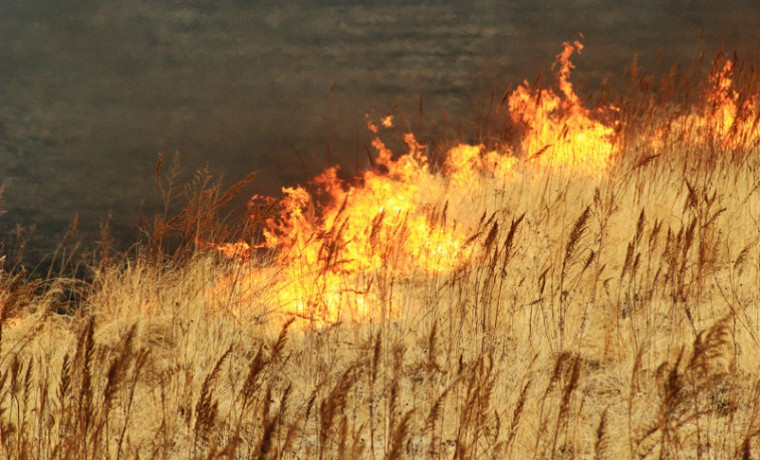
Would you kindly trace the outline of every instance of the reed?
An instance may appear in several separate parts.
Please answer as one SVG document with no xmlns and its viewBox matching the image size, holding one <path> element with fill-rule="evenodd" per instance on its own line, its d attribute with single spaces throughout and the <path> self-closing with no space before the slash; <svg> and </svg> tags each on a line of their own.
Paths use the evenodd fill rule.
<svg viewBox="0 0 760 460">
<path fill-rule="evenodd" d="M 347 198 L 324 230 L 306 236 L 300 249 L 315 247 L 314 257 L 286 268 L 293 279 L 282 281 L 285 260 L 277 248 L 256 247 L 275 213 L 272 205 L 241 229 L 219 213 L 247 180 L 223 192 L 202 170 L 181 193 L 172 173 L 156 168 L 157 188 L 165 200 L 145 227 L 143 239 L 126 255 L 104 250 L 102 263 L 92 264 L 87 280 L 52 276 L 35 281 L 16 268 L 0 265 L 0 458 L 73 459 L 499 458 L 756 458 L 760 453 L 760 341 L 754 327 L 760 320 L 760 180 L 760 156 L 758 79 L 751 67 L 734 64 L 732 74 L 742 115 L 724 130 L 703 121 L 717 116 L 714 100 L 698 99 L 711 80 L 675 70 L 656 80 L 634 67 L 618 104 L 617 158 L 599 177 L 535 163 L 553 152 L 551 145 L 533 152 L 512 151 L 514 170 L 478 169 L 464 185 L 451 175 L 452 165 L 439 160 L 415 196 L 430 227 L 427 252 L 410 253 L 405 247 L 421 224 L 415 212 L 385 209 L 357 233 Z M 519 125 L 509 120 L 507 95 L 478 120 L 478 137 L 503 136 L 493 146 L 518 145 Z M 432 250 L 442 229 L 466 233 L 461 263 L 425 272 L 420 261 L 439 268 L 443 255 Z M 362 234 L 369 238 L 357 251 L 386 263 L 352 272 L 349 251 Z M 222 242 L 245 238 L 250 246 L 231 257 L 221 255 Z M 283 290 L 295 287 L 303 311 L 289 312 Z M 320 220 L 320 206 L 314 203 L 306 223 Z M 726 58 L 720 54 L 711 66 L 720 73 Z M 183 195 L 185 206 L 172 204 Z"/>
</svg>

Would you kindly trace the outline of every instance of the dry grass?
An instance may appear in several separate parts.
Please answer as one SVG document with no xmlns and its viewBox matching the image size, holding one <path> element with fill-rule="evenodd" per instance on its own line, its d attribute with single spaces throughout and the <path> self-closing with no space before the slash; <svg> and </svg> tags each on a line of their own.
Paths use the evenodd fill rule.
<svg viewBox="0 0 760 460">
<path fill-rule="evenodd" d="M 755 458 L 760 455 L 760 343 L 756 327 L 760 319 L 760 149 L 755 141 L 726 145 L 713 133 L 674 128 L 674 120 L 695 105 L 680 96 L 697 92 L 697 85 L 672 75 L 659 83 L 631 75 L 632 91 L 622 99 L 621 156 L 607 176 L 595 179 L 555 169 L 534 170 L 525 159 L 518 180 L 485 175 L 469 185 L 466 194 L 453 186 L 434 211 L 440 221 L 463 221 L 482 216 L 472 237 L 480 256 L 450 273 L 405 278 L 394 276 L 394 265 L 350 283 L 378 293 L 376 310 L 396 308 L 400 314 L 315 328 L 284 319 L 277 310 L 269 254 L 244 262 L 224 260 L 186 244 L 220 230 L 210 217 L 229 197 L 204 183 L 185 211 L 174 217 L 160 211 L 136 257 L 104 257 L 75 307 L 61 315 L 61 295 L 73 281 L 62 278 L 47 279 L 41 287 L 0 271 L 0 457 L 21 459 L 212 458 L 524 458 L 543 459 L 608 458 Z M 741 97 L 756 93 L 757 75 L 742 75 Z M 661 128 L 666 132 L 658 148 L 640 140 Z M 176 234 L 174 257 L 167 256 L 166 240 Z"/>
</svg>

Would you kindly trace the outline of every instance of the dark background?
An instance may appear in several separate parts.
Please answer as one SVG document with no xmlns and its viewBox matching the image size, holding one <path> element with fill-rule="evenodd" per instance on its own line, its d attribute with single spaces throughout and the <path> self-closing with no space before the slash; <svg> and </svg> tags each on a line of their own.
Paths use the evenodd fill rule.
<svg viewBox="0 0 760 460">
<path fill-rule="evenodd" d="M 656 73 L 678 62 L 687 64 L 701 51 L 711 58 L 720 47 L 746 55 L 757 50 L 760 39 L 760 2 L 747 0 L 653 1 L 588 0 L 571 2 L 522 0 L 418 1 L 294 1 L 0 0 L 0 184 L 4 185 L 0 232 L 6 242 L 17 227 L 34 228 L 25 256 L 33 264 L 52 252 L 77 213 L 80 217 L 78 237 L 87 247 L 97 239 L 98 227 L 111 213 L 111 231 L 118 246 L 125 247 L 135 240 L 140 213 L 150 215 L 156 198 L 154 173 L 158 153 L 168 159 L 179 151 L 183 183 L 204 166 L 228 185 L 256 169 L 262 173 L 242 194 L 278 194 L 281 186 L 303 183 L 330 164 L 339 163 L 347 175 L 367 166 L 365 113 L 385 115 L 395 104 L 421 138 L 448 129 L 465 133 L 493 91 L 500 97 L 504 90 L 549 68 L 563 41 L 578 39 L 581 32 L 586 49 L 576 62 L 574 77 L 584 77 L 591 93 L 604 81 L 618 86 L 635 53 L 639 64 Z M 231 211 L 244 215 L 244 196 Z M 419 120 L 420 97 L 424 102 L 425 120 Z"/>
</svg>

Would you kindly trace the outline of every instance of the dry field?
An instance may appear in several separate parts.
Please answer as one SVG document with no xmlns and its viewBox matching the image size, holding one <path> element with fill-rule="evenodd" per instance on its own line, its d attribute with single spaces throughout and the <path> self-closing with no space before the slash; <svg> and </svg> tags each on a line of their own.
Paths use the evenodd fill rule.
<svg viewBox="0 0 760 460">
<path fill-rule="evenodd" d="M 34 281 L 6 266 L 0 277 L 0 458 L 26 459 L 457 458 L 608 459 L 631 458 L 756 458 L 760 456 L 760 104 L 760 77 L 751 65 L 725 55 L 657 79 L 633 66 L 624 95 L 581 101 L 570 84 L 570 56 L 581 44 L 568 44 L 558 58 L 557 85 L 539 90 L 526 83 L 498 99 L 478 123 L 473 146 L 451 141 L 422 146 L 391 118 L 368 121 L 377 138 L 370 149 L 375 167 L 350 182 L 329 169 L 307 187 L 286 189 L 283 201 L 260 197 L 251 200 L 249 225 L 242 231 L 226 229 L 216 210 L 238 189 L 222 193 L 201 176 L 186 188 L 187 207 L 177 215 L 158 213 L 141 244 L 128 254 L 113 254 L 105 247 L 85 280 L 56 276 Z M 159 164 L 156 175 L 167 199 L 174 195 Z M 408 153 L 395 151 L 406 142 Z"/>
</svg>

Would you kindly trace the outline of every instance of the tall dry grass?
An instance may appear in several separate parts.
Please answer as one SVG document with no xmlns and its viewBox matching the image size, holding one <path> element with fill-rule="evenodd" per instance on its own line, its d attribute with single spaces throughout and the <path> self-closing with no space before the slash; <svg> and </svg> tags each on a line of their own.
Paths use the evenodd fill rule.
<svg viewBox="0 0 760 460">
<path fill-rule="evenodd" d="M 675 122 L 690 111 L 710 109 L 689 98 L 700 89 L 697 81 L 672 74 L 659 81 L 631 72 L 631 90 L 621 100 L 621 154 L 607 176 L 594 178 L 559 169 L 537 170 L 521 159 L 517 179 L 484 175 L 459 191 L 454 184 L 433 212 L 440 221 L 475 218 L 477 257 L 450 273 L 401 278 L 392 264 L 358 282 L 380 294 L 374 309 L 400 309 L 400 313 L 314 328 L 284 318 L 278 308 L 271 254 L 259 254 L 244 262 L 227 260 L 192 245 L 198 239 L 227 238 L 213 216 L 237 189 L 222 193 L 199 174 L 185 210 L 171 216 L 168 203 L 146 229 L 146 239 L 129 257 L 105 251 L 74 306 L 66 303 L 70 280 L 56 277 L 36 284 L 11 273 L 0 271 L 0 457 L 17 459 L 216 458 L 533 458 L 756 458 L 760 453 L 760 342 L 756 326 L 760 321 L 760 148 L 756 137 L 726 145 L 718 134 Z M 749 98 L 760 81 L 748 68 L 738 76 L 741 97 Z M 656 146 L 644 141 L 656 132 L 663 141 Z"/>
</svg>

